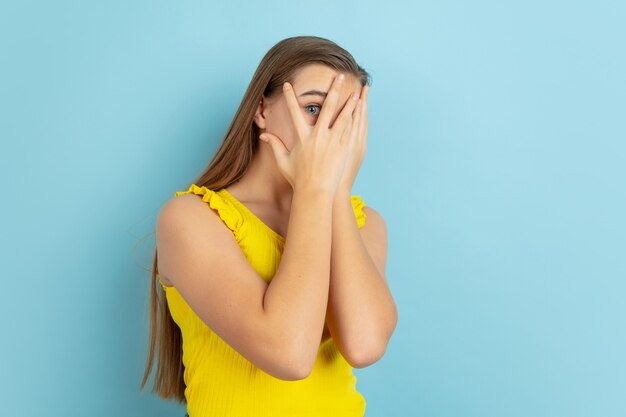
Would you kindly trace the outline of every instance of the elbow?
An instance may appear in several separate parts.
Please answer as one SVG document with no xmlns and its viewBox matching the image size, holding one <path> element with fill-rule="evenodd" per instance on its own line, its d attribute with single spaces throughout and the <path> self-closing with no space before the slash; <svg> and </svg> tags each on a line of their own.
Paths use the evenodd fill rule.
<svg viewBox="0 0 626 417">
<path fill-rule="evenodd" d="M 348 355 L 344 355 L 347 362 L 354 368 L 364 368 L 373 364 L 380 360 L 384 355 L 387 349 L 388 343 L 391 337 L 394 332 L 398 322 L 398 314 L 394 303 L 393 313 L 391 321 L 386 325 L 384 329 L 369 335 L 368 338 L 361 333 L 359 338 L 352 338 L 350 343 L 346 350 Z"/>
<path fill-rule="evenodd" d="M 312 372 L 313 366 L 310 366 L 305 364 L 305 365 L 299 367 L 295 369 L 294 370 L 293 374 L 292 381 L 302 380 L 307 378 Z"/>
<path fill-rule="evenodd" d="M 311 350 L 311 352 L 307 355 L 303 355 L 301 349 L 299 352 L 299 357 L 297 362 L 295 362 L 299 364 L 294 370 L 295 380 L 300 380 L 305 379 L 312 373 L 315 363 L 316 357 L 317 359 L 318 345 L 315 350 Z"/>
<path fill-rule="evenodd" d="M 361 341 L 358 343 L 353 343 L 352 346 L 347 349 L 346 361 L 354 368 L 362 369 L 369 366 L 380 360 L 386 352 L 388 344 L 397 322 L 397 318 L 396 318 L 390 330 L 384 335 L 375 338 L 371 338 L 367 341 Z"/>
<path fill-rule="evenodd" d="M 286 331 L 281 333 L 277 333 L 273 339 L 274 340 L 273 347 L 268 351 L 272 353 L 272 361 L 275 367 L 280 369 L 280 376 L 273 374 L 277 378 L 288 381 L 295 381 L 305 379 L 312 373 L 319 348 L 319 338 L 316 345 L 309 332 L 299 331 L 301 332 Z"/>
<path fill-rule="evenodd" d="M 386 350 L 386 345 L 382 348 L 374 348 L 355 350 L 352 351 L 347 355 L 346 360 L 353 368 L 361 369 L 369 366 L 375 363 L 380 360 L 383 356 Z"/>
<path fill-rule="evenodd" d="M 290 369 L 288 373 L 279 375 L 275 374 L 273 376 L 284 381 L 296 381 L 305 379 L 309 376 L 311 372 L 304 369 L 306 368 L 299 367 L 295 367 Z"/>
<path fill-rule="evenodd" d="M 286 381 L 298 381 L 307 378 L 311 373 L 313 367 L 309 365 L 307 361 L 303 360 L 303 355 L 300 353 L 296 353 L 292 355 L 283 355 L 276 358 L 276 362 L 280 364 L 282 371 L 280 375 L 274 374 L 273 376 Z"/>
<path fill-rule="evenodd" d="M 306 379 L 312 372 L 313 366 L 301 360 L 292 362 L 295 365 L 290 366 L 288 374 L 280 378 L 287 381 L 296 381 Z"/>
<path fill-rule="evenodd" d="M 272 370 L 268 370 L 267 373 L 278 379 L 286 381 L 298 381 L 306 378 L 312 373 L 312 367 L 304 365 L 302 360 L 294 360 L 287 363 L 284 356 L 276 359 L 277 365 Z"/>
<path fill-rule="evenodd" d="M 317 351 L 316 351 L 314 356 L 302 354 L 304 349 L 298 348 L 291 349 L 292 354 L 287 356 L 289 357 L 288 375 L 280 379 L 291 381 L 295 381 L 305 379 L 312 373 L 313 368 L 316 357 Z M 276 360 L 284 362 L 286 358 L 279 358 Z"/>
</svg>

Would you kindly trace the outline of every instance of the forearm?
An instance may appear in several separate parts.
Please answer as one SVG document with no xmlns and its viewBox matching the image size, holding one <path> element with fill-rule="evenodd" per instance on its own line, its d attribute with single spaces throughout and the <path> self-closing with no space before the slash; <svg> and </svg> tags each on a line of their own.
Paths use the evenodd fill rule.
<svg viewBox="0 0 626 417">
<path fill-rule="evenodd" d="M 332 236 L 330 269 L 329 298 L 327 313 L 327 323 L 334 340 L 341 352 L 350 357 L 365 361 L 382 354 L 394 329 L 396 321 L 396 307 L 386 282 L 370 256 L 361 237 L 350 198 L 350 192 L 341 190 L 335 197 L 333 204 Z"/>
<path fill-rule="evenodd" d="M 312 363 L 316 354 L 323 328 L 327 305 L 329 285 L 332 207 L 332 195 L 323 192 L 304 190 L 296 190 L 293 197 L 286 241 L 280 264 L 265 294 L 264 307 L 267 313 L 276 324 L 277 331 L 290 343 L 294 350 L 302 355 L 304 363 Z"/>
</svg>

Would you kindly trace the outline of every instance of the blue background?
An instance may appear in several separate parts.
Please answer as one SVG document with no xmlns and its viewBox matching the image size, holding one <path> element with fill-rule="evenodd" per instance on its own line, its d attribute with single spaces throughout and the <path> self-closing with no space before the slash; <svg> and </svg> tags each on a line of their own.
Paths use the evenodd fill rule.
<svg viewBox="0 0 626 417">
<path fill-rule="evenodd" d="M 368 152 L 353 192 L 386 218 L 389 236 L 388 279 L 399 309 L 399 322 L 385 356 L 373 366 L 355 371 L 357 387 L 367 399 L 367 416 L 626 416 L 626 160 L 625 3 L 617 1 L 331 2 L 67 1 L 41 2 L 3 1 L 0 7 L 0 178 L 3 194 L 0 238 L 2 265 L 0 416 L 182 416 L 184 408 L 138 389 L 147 353 L 149 272 L 154 244 L 154 222 L 160 206 L 202 171 L 217 147 L 263 54 L 280 39 L 297 35 L 327 36 L 349 50 L 374 77 L 370 95 Z"/>
</svg>

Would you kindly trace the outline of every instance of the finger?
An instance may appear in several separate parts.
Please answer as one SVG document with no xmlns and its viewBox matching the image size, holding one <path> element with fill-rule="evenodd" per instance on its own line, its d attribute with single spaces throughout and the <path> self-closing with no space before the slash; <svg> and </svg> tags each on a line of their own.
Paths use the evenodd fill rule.
<svg viewBox="0 0 626 417">
<path fill-rule="evenodd" d="M 291 84 L 287 82 L 283 87 L 283 91 L 287 104 L 291 119 L 294 124 L 297 134 L 299 140 L 305 136 L 307 131 L 307 123 L 304 118 L 300 110 L 298 101 L 297 101 L 294 90 Z"/>
<path fill-rule="evenodd" d="M 340 135 L 345 131 L 347 127 L 351 124 L 352 120 L 353 112 L 357 104 L 358 94 L 354 93 L 349 97 L 347 102 L 333 125 L 332 129 L 333 131 L 338 130 Z"/>
<path fill-rule="evenodd" d="M 362 100 L 357 99 L 355 105 L 353 112 L 352 112 L 345 128 L 343 137 L 346 137 L 345 141 L 355 142 L 355 137 L 358 133 L 360 129 L 360 118 L 361 112 Z"/>
<path fill-rule="evenodd" d="M 286 158 L 289 153 L 283 142 L 279 138 L 274 135 L 270 133 L 265 132 L 259 136 L 260 139 L 269 144 L 272 150 L 276 160 L 279 164 Z"/>
<path fill-rule="evenodd" d="M 329 128 L 331 118 L 334 113 L 339 97 L 339 89 L 343 83 L 343 78 L 346 77 L 342 74 L 340 74 L 334 78 L 334 79 L 330 89 L 327 94 L 327 95 L 323 104 L 315 126 L 318 127 Z"/>
<path fill-rule="evenodd" d="M 360 129 L 360 114 L 361 100 L 357 100 L 354 110 L 346 127 L 343 134 L 341 143 L 345 144 L 350 147 L 354 147 L 358 140 L 357 136 Z"/>
<path fill-rule="evenodd" d="M 369 86 L 365 85 L 363 88 L 361 94 L 359 113 L 359 117 L 360 121 L 358 131 L 358 136 L 359 140 L 362 140 L 365 134 L 367 123 L 367 101 L 369 90 Z"/>
<path fill-rule="evenodd" d="M 360 97 L 357 104 L 357 108 L 354 112 L 358 112 L 358 121 L 355 123 L 358 127 L 358 134 L 360 135 L 362 130 L 362 126 L 364 122 L 364 109 L 366 102 L 367 95 L 369 91 L 369 88 L 366 84 L 361 91 Z"/>
<path fill-rule="evenodd" d="M 352 135 L 350 138 L 351 141 L 357 140 L 358 141 L 363 130 L 362 125 L 362 116 L 363 100 L 359 99 L 353 115 L 352 129 L 355 133 L 356 139 Z"/>
</svg>

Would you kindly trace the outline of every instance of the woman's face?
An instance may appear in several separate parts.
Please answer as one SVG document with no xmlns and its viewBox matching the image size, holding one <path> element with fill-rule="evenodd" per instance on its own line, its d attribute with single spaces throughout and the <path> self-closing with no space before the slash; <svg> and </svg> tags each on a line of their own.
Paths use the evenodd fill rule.
<svg viewBox="0 0 626 417">
<path fill-rule="evenodd" d="M 311 127 L 315 125 L 325 99 L 325 95 L 331 86 L 335 77 L 339 75 L 339 71 L 321 64 L 311 64 L 302 68 L 296 73 L 292 86 L 301 111 L 305 120 Z M 286 148 L 290 150 L 296 138 L 296 131 L 292 121 L 282 87 L 280 93 L 271 98 L 263 97 L 256 112 L 254 120 L 261 132 L 271 133 L 281 139 Z M 354 77 L 346 74 L 344 82 L 340 89 L 338 102 L 331 118 L 330 126 L 332 126 L 351 94 L 355 92 L 360 95 L 362 87 L 359 81 Z"/>
</svg>

